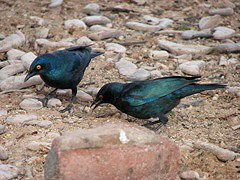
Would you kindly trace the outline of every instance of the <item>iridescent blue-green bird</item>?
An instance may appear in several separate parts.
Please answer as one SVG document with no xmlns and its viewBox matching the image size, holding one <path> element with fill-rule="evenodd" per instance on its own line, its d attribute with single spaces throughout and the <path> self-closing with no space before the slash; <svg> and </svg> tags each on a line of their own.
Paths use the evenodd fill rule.
<svg viewBox="0 0 240 180">
<path fill-rule="evenodd" d="M 30 67 L 29 71 L 25 79 L 25 81 L 32 77 L 39 74 L 43 81 L 48 85 L 55 88 L 53 91 L 48 94 L 45 98 L 41 100 L 44 106 L 46 106 L 49 99 L 55 94 L 57 89 L 72 89 L 72 95 L 70 103 L 66 108 L 60 111 L 61 112 L 70 111 L 72 107 L 72 103 L 75 99 L 77 92 L 77 86 L 82 79 L 85 71 L 91 60 L 91 59 L 104 53 L 101 52 L 96 52 L 92 50 L 89 46 L 78 46 L 76 47 L 72 47 L 64 50 L 60 50 L 38 56 L 32 63 Z"/>
<path fill-rule="evenodd" d="M 129 83 L 120 83 L 116 82 L 107 84 L 102 87 L 99 91 L 97 95 L 95 100 L 92 105 L 96 104 L 95 105 L 94 109 L 98 106 L 103 103 L 109 103 L 113 105 L 118 109 L 123 112 L 134 117 L 142 119 L 158 118 L 160 119 L 154 122 L 150 121 L 144 125 L 146 126 L 153 125 L 159 123 L 161 124 L 154 130 L 159 129 L 169 121 L 166 114 L 179 104 L 181 99 L 187 96 L 207 90 L 211 90 L 219 88 L 224 88 L 226 85 L 212 84 L 197 84 L 199 77 L 187 77 L 175 76 L 173 77 L 168 77 L 160 78 L 152 80 L 141 81 Z"/>
</svg>

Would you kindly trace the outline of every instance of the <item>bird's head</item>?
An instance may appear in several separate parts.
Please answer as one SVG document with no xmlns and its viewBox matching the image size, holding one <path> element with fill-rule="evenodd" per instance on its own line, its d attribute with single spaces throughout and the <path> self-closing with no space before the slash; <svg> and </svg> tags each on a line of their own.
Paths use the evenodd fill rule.
<svg viewBox="0 0 240 180">
<path fill-rule="evenodd" d="M 37 57 L 32 63 L 30 67 L 29 71 L 26 77 L 25 78 L 24 82 L 25 82 L 32 77 L 36 75 L 42 75 L 47 73 L 50 69 L 51 68 L 49 60 L 45 55 L 43 55 L 38 57 Z"/>
<path fill-rule="evenodd" d="M 107 103 L 114 104 L 116 98 L 120 93 L 122 89 L 123 84 L 119 83 L 108 83 L 110 84 L 105 84 L 99 91 L 96 97 L 96 98 L 92 104 L 91 107 L 94 105 L 95 105 L 93 109 L 97 108 L 100 104 Z"/>
</svg>

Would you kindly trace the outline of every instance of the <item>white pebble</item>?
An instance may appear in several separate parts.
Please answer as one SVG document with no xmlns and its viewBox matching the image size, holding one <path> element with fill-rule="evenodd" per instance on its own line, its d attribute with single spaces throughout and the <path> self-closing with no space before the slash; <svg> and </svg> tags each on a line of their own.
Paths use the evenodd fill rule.
<svg viewBox="0 0 240 180">
<path fill-rule="evenodd" d="M 21 57 L 22 56 L 26 53 L 22 51 L 17 49 L 11 49 L 11 50 L 7 52 L 7 56 L 8 60 L 19 60 Z"/>
<path fill-rule="evenodd" d="M 36 99 L 32 99 L 28 98 L 30 99 L 25 99 L 19 104 L 20 108 L 27 110 L 37 110 L 42 108 L 43 107 L 42 102 Z"/>
</svg>

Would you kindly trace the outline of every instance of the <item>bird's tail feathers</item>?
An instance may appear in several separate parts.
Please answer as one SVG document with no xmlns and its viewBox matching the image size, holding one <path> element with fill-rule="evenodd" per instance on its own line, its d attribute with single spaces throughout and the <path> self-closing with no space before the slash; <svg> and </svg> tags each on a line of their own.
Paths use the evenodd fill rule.
<svg viewBox="0 0 240 180">
<path fill-rule="evenodd" d="M 227 85 L 213 84 L 197 84 L 193 83 L 193 84 L 188 85 L 180 89 L 176 92 L 179 97 L 180 95 L 180 98 L 184 98 L 184 97 L 192 95 L 198 93 L 202 92 L 206 90 L 212 90 L 220 88 L 225 88 L 226 86 Z"/>
</svg>

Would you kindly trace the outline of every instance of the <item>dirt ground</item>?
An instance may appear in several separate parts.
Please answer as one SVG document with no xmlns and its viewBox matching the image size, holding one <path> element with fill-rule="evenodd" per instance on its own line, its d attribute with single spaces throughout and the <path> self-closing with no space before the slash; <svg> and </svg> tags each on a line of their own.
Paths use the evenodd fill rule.
<svg viewBox="0 0 240 180">
<path fill-rule="evenodd" d="M 44 19 L 50 31 L 49 39 L 55 41 L 70 37 L 79 38 L 90 31 L 75 31 L 70 34 L 64 29 L 63 22 L 69 19 L 80 19 L 86 16 L 81 10 L 87 3 L 96 2 L 104 8 L 124 4 L 132 8 L 137 12 L 126 13 L 100 12 L 104 14 L 114 14 L 113 27 L 120 29 L 124 32 L 123 39 L 111 39 L 97 42 L 95 46 L 102 49 L 105 42 L 122 42 L 134 40 L 147 40 L 147 43 L 127 47 L 127 57 L 134 59 L 134 63 L 138 66 L 144 65 L 153 66 L 159 63 L 148 58 L 148 50 L 159 50 L 155 42 L 163 36 L 156 33 L 144 33 L 127 29 L 124 25 L 129 20 L 140 20 L 140 14 L 152 14 L 157 17 L 162 18 L 166 17 L 174 20 L 174 26 L 169 29 L 180 30 L 187 28 L 196 29 L 200 18 L 209 15 L 200 8 L 198 4 L 209 3 L 214 7 L 218 7 L 218 1 L 211 0 L 207 1 L 200 0 L 188 1 L 183 0 L 173 1 L 150 1 L 144 6 L 118 1 L 97 0 L 93 1 L 87 1 L 71 0 L 64 2 L 62 6 L 50 9 L 47 6 L 48 1 L 28 0 L 0 0 L 0 33 L 7 35 L 13 33 L 18 26 L 26 36 L 28 42 L 18 49 L 28 52 L 32 51 L 37 55 L 48 51 L 42 48 L 34 49 L 36 28 L 28 16 L 37 16 Z M 198 172 L 203 179 L 240 179 L 240 159 L 228 162 L 221 162 L 212 154 L 202 150 L 184 148 L 184 141 L 188 140 L 193 141 L 199 140 L 212 143 L 218 146 L 240 153 L 240 129 L 233 131 L 232 126 L 240 124 L 239 97 L 231 94 L 226 90 L 218 90 L 199 94 L 183 99 L 181 105 L 175 108 L 169 116 L 169 123 L 157 133 L 168 137 L 177 143 L 181 147 L 180 173 L 186 170 L 193 170 Z M 36 92 L 36 87 L 30 87 L 28 92 L 14 92 L 1 95 L 0 102 L 0 109 L 8 109 L 8 115 L 0 117 L 1 125 L 7 116 L 18 114 L 36 114 L 40 119 L 53 121 L 53 125 L 48 128 L 41 128 L 37 126 L 21 126 L 7 125 L 7 132 L 0 136 L 0 142 L 8 151 L 10 158 L 2 163 L 16 165 L 22 171 L 17 179 L 43 179 L 43 165 L 48 151 L 45 147 L 35 151 L 26 150 L 28 143 L 32 141 L 49 142 L 59 134 L 78 128 L 89 128 L 108 121 L 115 122 L 133 120 L 133 123 L 143 124 L 144 120 L 136 120 L 121 113 L 112 106 L 102 106 L 92 113 L 89 109 L 90 103 L 75 103 L 74 110 L 72 114 L 58 112 L 58 108 L 45 108 L 35 111 L 20 110 L 19 104 L 22 100 L 22 95 Z M 213 63 L 203 69 L 203 82 L 212 82 L 226 84 L 230 86 L 239 86 L 240 81 L 239 74 L 239 69 L 236 65 L 224 67 L 218 65 L 221 55 L 217 54 L 194 56 L 193 59 L 202 60 Z M 94 59 L 86 71 L 84 78 L 80 84 L 94 82 L 94 84 L 81 88 L 94 87 L 100 87 L 106 83 L 116 81 L 124 81 L 113 64 L 106 61 L 106 57 L 102 56 Z M 234 15 L 223 17 L 221 25 L 230 27 L 240 33 L 240 10 L 239 6 L 235 10 Z M 182 40 L 180 36 L 174 35 L 165 39 L 181 43 L 209 45 L 219 44 L 220 41 L 209 39 Z M 171 58 L 160 62 L 170 68 L 162 71 L 163 76 L 176 75 L 183 75 L 178 68 L 178 64 Z M 239 54 L 226 54 L 227 58 L 239 58 Z M 46 87 L 39 94 L 49 93 L 50 88 Z M 68 97 L 62 97 L 63 105 L 67 105 Z M 230 39 L 234 42 L 240 42 L 238 37 Z M 5 60 L 7 56 L 1 55 L 1 60 Z M 195 106 L 190 105 L 203 100 Z"/>
</svg>

